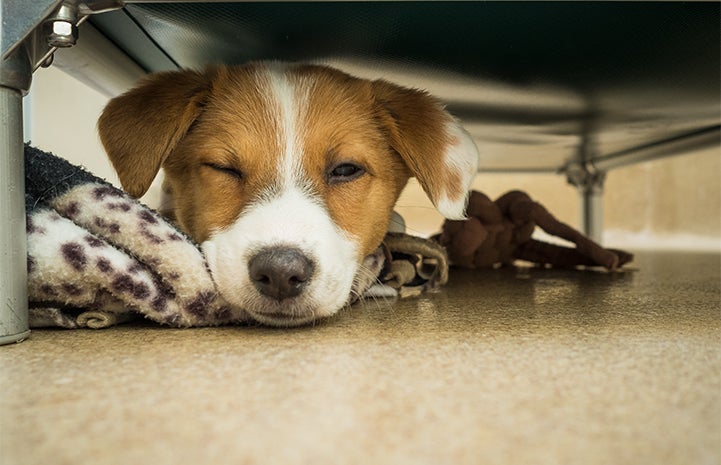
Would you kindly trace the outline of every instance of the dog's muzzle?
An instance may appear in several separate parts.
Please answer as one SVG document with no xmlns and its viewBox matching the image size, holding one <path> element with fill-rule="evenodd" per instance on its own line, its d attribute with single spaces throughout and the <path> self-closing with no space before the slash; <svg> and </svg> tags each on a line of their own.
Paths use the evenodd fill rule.
<svg viewBox="0 0 721 465">
<path fill-rule="evenodd" d="M 309 258 L 302 250 L 290 246 L 265 248 L 250 257 L 248 261 L 248 275 L 260 300 L 258 305 L 247 307 L 253 318 L 262 323 L 274 326 L 296 326 L 312 322 L 322 317 L 334 314 L 339 308 L 326 308 L 314 306 L 307 307 L 305 302 L 313 297 L 309 294 L 317 278 L 317 268 L 313 259 Z M 365 258 L 348 294 L 345 304 L 354 303 L 374 283 L 383 266 L 385 258 L 383 248 L 379 247 L 374 253 Z"/>
</svg>

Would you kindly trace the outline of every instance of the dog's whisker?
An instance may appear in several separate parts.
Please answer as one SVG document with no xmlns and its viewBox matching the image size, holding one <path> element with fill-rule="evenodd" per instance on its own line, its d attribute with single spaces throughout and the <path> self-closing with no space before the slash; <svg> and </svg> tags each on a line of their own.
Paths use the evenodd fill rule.
<svg viewBox="0 0 721 465">
<path fill-rule="evenodd" d="M 419 209 L 432 211 L 436 212 L 437 211 L 435 207 L 431 206 L 421 205 L 411 205 L 398 203 L 394 206 L 396 210 L 401 209 Z"/>
<path fill-rule="evenodd" d="M 422 230 L 411 227 L 406 223 L 405 224 L 400 222 L 396 220 L 391 220 L 391 224 L 395 224 L 404 228 L 406 233 L 412 233 L 418 236 L 424 236 L 428 234 L 426 231 L 422 231 Z"/>
<path fill-rule="evenodd" d="M 377 310 L 381 310 L 383 306 L 393 301 L 388 296 L 370 295 L 366 296 L 367 290 L 360 292 L 356 289 L 357 285 L 357 281 L 351 292 L 359 300 L 372 301 Z M 383 283 L 378 275 L 368 268 L 366 266 L 360 265 L 356 277 L 357 280 L 359 276 L 370 280 L 371 286 L 375 284 L 379 285 L 383 285 Z"/>
</svg>

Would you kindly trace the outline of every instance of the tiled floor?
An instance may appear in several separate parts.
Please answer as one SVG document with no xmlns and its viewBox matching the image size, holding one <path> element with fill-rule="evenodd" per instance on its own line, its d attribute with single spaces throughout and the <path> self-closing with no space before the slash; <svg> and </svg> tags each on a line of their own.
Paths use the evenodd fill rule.
<svg viewBox="0 0 721 465">
<path fill-rule="evenodd" d="M 37 330 L 22 344 L 0 348 L 0 464 L 345 464 L 721 464 L 721 256 L 712 254 L 653 253 L 638 256 L 636 273 L 614 274 L 546 270 L 454 271 L 449 285 L 439 293 L 400 302 L 366 302 L 319 326 L 290 330 L 233 327 L 185 330 L 168 329 L 146 324 L 103 330 Z"/>
</svg>

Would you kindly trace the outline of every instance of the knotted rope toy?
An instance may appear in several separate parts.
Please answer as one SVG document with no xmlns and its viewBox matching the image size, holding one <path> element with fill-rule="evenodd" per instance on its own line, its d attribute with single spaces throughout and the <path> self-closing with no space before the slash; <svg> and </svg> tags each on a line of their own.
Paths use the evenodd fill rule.
<svg viewBox="0 0 721 465">
<path fill-rule="evenodd" d="M 525 192 L 515 190 L 506 193 L 494 201 L 481 192 L 473 191 L 469 199 L 466 220 L 448 220 L 443 224 L 441 233 L 434 238 L 447 249 L 451 264 L 463 267 L 485 268 L 512 264 L 517 259 L 540 265 L 566 268 L 602 266 L 609 270 L 616 270 L 633 260 L 633 255 L 621 250 L 604 248 L 567 224 L 560 222 L 541 204 L 532 200 Z M 532 238 L 536 225 L 549 234 L 571 242 L 576 247 L 567 247 L 540 241 Z"/>
</svg>

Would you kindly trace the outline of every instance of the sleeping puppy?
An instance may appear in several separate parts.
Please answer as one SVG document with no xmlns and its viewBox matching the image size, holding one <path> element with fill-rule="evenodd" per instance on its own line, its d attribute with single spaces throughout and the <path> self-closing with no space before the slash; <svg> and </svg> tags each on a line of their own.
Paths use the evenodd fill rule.
<svg viewBox="0 0 721 465">
<path fill-rule="evenodd" d="M 421 91 L 401 87 L 382 80 L 373 81 L 356 78 L 335 69 L 319 66 L 263 62 L 237 66 L 217 66 L 201 72 L 188 70 L 150 75 L 137 87 L 109 102 L 98 123 L 101 140 L 125 190 L 137 198 L 145 193 L 162 165 L 167 189 L 172 193 L 176 222 L 202 248 L 220 293 L 232 304 L 242 307 L 260 323 L 278 326 L 300 325 L 335 313 L 348 302 L 354 280 L 363 273 L 362 261 L 379 246 L 389 225 L 394 204 L 410 176 L 415 176 L 440 213 L 450 219 L 463 219 L 469 185 L 477 169 L 478 153 L 472 139 L 436 99 Z"/>
</svg>

